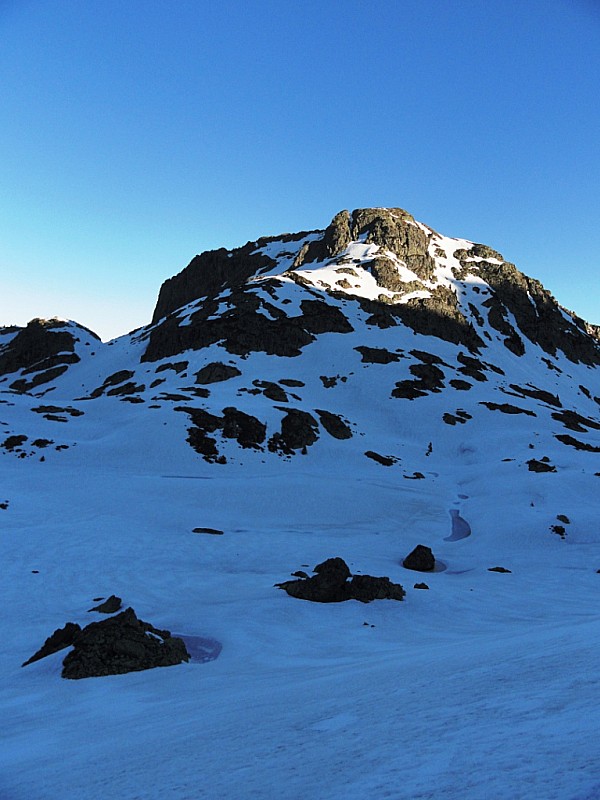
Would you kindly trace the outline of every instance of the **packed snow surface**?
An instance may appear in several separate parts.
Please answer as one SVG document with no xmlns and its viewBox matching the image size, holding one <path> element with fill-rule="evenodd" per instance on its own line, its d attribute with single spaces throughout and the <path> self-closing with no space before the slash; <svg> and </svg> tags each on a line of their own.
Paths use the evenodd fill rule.
<svg viewBox="0 0 600 800">
<path fill-rule="evenodd" d="M 44 461 L 1 456 L 2 490 L 10 506 L 0 512 L 3 585 L 1 680 L 4 743 L 0 751 L 0 795 L 4 800 L 206 798 L 278 797 L 357 798 L 591 798 L 600 796 L 597 732 L 598 551 L 597 478 L 592 474 L 523 474 L 521 481 L 498 457 L 515 443 L 491 441 L 478 452 L 456 453 L 452 462 L 423 454 L 418 464 L 427 478 L 413 482 L 374 463 L 359 476 L 342 462 L 309 469 L 301 457 L 288 463 L 217 467 L 201 462 L 185 442 L 167 451 L 159 431 L 176 423 L 130 418 L 123 435 L 125 404 L 112 403 L 121 440 L 99 430 L 91 412 L 67 425 L 80 427 L 79 444 Z M 87 624 L 93 598 L 116 593 L 154 626 L 221 645 L 213 659 L 119 676 L 72 681 L 59 677 L 64 651 L 22 669 L 20 665 L 66 620 Z M 345 558 L 353 571 L 388 576 L 408 589 L 405 602 L 314 604 L 290 598 L 274 584 L 335 554 Z M 427 575 L 402 569 L 401 560 L 417 543 L 428 544 L 445 569 Z M 471 536 L 452 540 L 451 506 L 470 524 Z M 566 541 L 548 530 L 557 512 L 573 519 Z M 197 525 L 222 529 L 223 536 L 193 534 Z M 512 571 L 506 575 L 487 571 L 498 564 Z M 424 579 L 430 591 L 412 589 Z M 98 413 L 110 416 L 108 401 Z"/>
</svg>

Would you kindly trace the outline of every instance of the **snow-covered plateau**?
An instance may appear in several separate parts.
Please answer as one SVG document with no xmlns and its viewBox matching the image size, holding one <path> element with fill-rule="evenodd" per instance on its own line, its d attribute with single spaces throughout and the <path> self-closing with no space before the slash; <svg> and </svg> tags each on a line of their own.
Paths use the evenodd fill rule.
<svg viewBox="0 0 600 800">
<path fill-rule="evenodd" d="M 600 798 L 599 712 L 600 460 L 600 342 L 586 325 L 489 247 L 440 235 L 399 209 L 365 209 L 339 214 L 326 230 L 260 240 L 235 250 L 203 254 L 163 286 L 152 324 L 106 344 L 74 322 L 35 320 L 25 328 L 0 328 L 0 535 L 2 602 L 0 800 L 198 800 L 202 798 L 455 800 L 592 800 Z M 72 680 L 60 677 L 69 647 L 22 667 L 52 633 L 70 621 L 84 627 L 108 616 L 88 609 L 114 593 L 143 620 L 184 640 L 191 658 L 174 666 Z M 406 590 L 405 599 L 316 603 L 293 598 L 276 585 L 333 557 L 343 557 L 353 575 L 387 576 Z M 402 561 L 419 543 L 433 550 L 434 571 L 407 570 Z"/>
</svg>

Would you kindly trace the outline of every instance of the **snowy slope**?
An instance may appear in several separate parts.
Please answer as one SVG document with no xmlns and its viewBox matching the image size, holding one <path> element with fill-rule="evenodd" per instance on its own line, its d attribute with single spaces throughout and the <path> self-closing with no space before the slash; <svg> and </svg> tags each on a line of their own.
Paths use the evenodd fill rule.
<svg viewBox="0 0 600 800">
<path fill-rule="evenodd" d="M 434 798 L 600 798 L 596 729 L 599 550 L 600 396 L 598 344 L 580 324 L 487 247 L 442 236 L 396 210 L 376 210 L 361 233 L 360 213 L 326 231 L 260 242 L 246 251 L 269 258 L 253 273 L 188 300 L 136 333 L 103 345 L 74 323 L 43 330 L 44 338 L 65 330 L 75 341 L 66 370 L 24 391 L 11 385 L 49 369 L 17 342 L 18 330 L 4 331 L 0 343 L 0 504 L 0 545 L 4 570 L 0 698 L 4 721 L 0 762 L 1 800 L 208 798 Z M 218 641 L 213 660 L 102 678 L 68 681 L 59 677 L 64 652 L 20 668 L 51 632 L 68 621 L 88 624 L 93 598 L 114 593 L 154 625 L 184 636 L 192 653 L 200 639 Z M 332 556 L 342 556 L 354 573 L 388 576 L 408 591 L 404 602 L 312 604 L 291 598 L 273 585 Z M 402 568 L 402 559 L 419 542 L 433 548 L 438 568 L 427 575 Z M 536 333 L 517 293 L 522 289 L 543 323 Z M 221 529 L 222 537 L 192 533 L 197 526 Z M 413 226 L 424 240 L 403 237 Z"/>
</svg>

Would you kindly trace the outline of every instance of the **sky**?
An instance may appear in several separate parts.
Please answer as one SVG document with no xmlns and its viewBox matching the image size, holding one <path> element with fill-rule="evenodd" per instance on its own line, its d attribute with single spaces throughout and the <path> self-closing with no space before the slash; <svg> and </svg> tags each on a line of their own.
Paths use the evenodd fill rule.
<svg viewBox="0 0 600 800">
<path fill-rule="evenodd" d="M 475 0 L 400 2 L 389 0 L 306 0 L 302 3 L 177 0 L 0 0 L 0 325 L 23 324 L 35 316 L 73 318 L 108 340 L 149 322 L 161 282 L 183 269 L 196 253 L 223 246 L 231 248 L 264 235 L 325 227 L 341 208 L 400 206 L 443 234 L 487 243 L 545 285 L 561 303 L 592 323 L 600 323 L 599 245 L 600 197 L 600 0 Z"/>
</svg>

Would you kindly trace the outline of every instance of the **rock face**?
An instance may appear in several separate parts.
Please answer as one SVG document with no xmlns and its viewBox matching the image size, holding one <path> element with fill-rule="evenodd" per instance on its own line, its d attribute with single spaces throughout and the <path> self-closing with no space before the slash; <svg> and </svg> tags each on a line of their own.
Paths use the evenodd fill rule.
<svg viewBox="0 0 600 800">
<path fill-rule="evenodd" d="M 284 589 L 290 596 L 301 599 L 324 603 L 337 602 L 353 599 L 366 603 L 376 599 L 389 599 L 402 600 L 405 595 L 404 587 L 393 583 L 386 577 L 376 577 L 365 575 L 355 575 L 349 580 L 351 573 L 345 561 L 338 557 L 328 559 L 314 568 L 315 576 L 277 584 L 278 587 Z"/>
<path fill-rule="evenodd" d="M 159 667 L 170 666 L 189 661 L 190 657 L 182 640 L 171 636 L 170 632 L 154 628 L 151 624 L 139 620 L 131 607 L 119 614 L 97 623 L 92 623 L 76 634 L 72 642 L 74 649 L 64 658 L 62 674 L 64 678 L 75 679 L 104 676 L 144 670 Z"/>
<path fill-rule="evenodd" d="M 80 361 L 75 352 L 75 336 L 65 329 L 65 323 L 57 320 L 33 319 L 0 351 L 0 376 L 23 370 L 22 377 L 12 382 L 10 388 L 16 391 L 25 392 L 58 377 L 67 370 L 69 365 Z"/>
<path fill-rule="evenodd" d="M 434 570 L 435 566 L 435 559 L 431 549 L 429 547 L 419 544 L 414 549 L 403 561 L 403 566 L 408 569 L 424 572 L 430 572 Z"/>
</svg>

